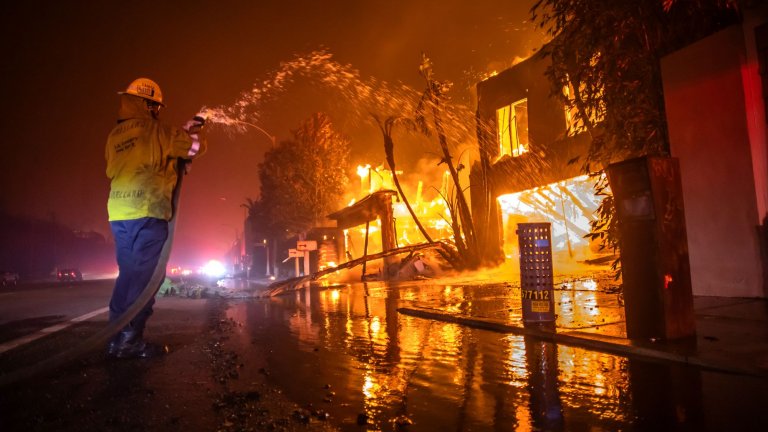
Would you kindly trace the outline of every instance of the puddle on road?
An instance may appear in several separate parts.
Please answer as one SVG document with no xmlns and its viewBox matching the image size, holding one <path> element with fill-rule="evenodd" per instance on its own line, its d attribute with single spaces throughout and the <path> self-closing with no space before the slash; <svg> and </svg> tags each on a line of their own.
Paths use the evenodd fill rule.
<svg viewBox="0 0 768 432">
<path fill-rule="evenodd" d="M 396 288 L 382 284 L 357 284 L 338 288 L 302 290 L 267 300 L 236 302 L 228 309 L 227 316 L 243 324 L 233 337 L 267 350 L 269 379 L 293 399 L 309 408 L 326 411 L 346 430 L 362 430 L 358 422 L 368 419 L 367 430 L 398 430 L 412 421 L 412 430 L 614 430 L 652 426 L 661 430 L 683 426 L 706 431 L 705 421 L 730 422 L 728 409 L 704 411 L 703 382 L 713 383 L 711 375 L 679 365 L 657 365 L 572 347 L 558 346 L 521 336 L 501 334 L 398 314 L 398 306 L 416 305 L 519 321 L 519 296 L 516 303 L 512 287 L 505 285 L 471 286 L 404 285 Z M 736 395 L 743 382 L 714 380 L 720 392 L 732 386 Z M 585 318 L 564 312 L 561 324 L 582 325 Z M 604 299 L 597 295 L 587 307 L 602 307 Z M 584 301 L 574 297 L 582 291 L 565 294 L 569 302 Z M 499 294 L 508 293 L 503 300 Z"/>
</svg>

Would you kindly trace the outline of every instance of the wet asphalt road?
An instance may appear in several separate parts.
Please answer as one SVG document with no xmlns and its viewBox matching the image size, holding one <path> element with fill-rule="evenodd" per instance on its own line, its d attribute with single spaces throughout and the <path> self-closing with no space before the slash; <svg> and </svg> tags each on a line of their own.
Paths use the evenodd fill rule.
<svg viewBox="0 0 768 432">
<path fill-rule="evenodd" d="M 266 382 L 267 373 L 257 351 L 249 353 L 246 365 L 240 357 L 241 348 L 233 346 L 228 340 L 237 324 L 225 316 L 228 301 L 217 298 L 160 297 L 146 333 L 147 339 L 168 346 L 170 353 L 158 359 L 114 361 L 103 358 L 103 347 L 94 347 L 80 359 L 0 388 L 0 431 L 191 431 L 282 430 L 333 430 L 325 414 L 302 409 Z M 112 281 L 85 281 L 64 286 L 54 283 L 39 283 L 0 290 L 0 345 L 46 329 L 52 329 L 86 313 L 102 308 L 108 303 Z M 102 313 L 85 321 L 79 322 L 28 343 L 0 353 L 0 371 L 6 377 L 79 344 L 106 325 L 107 315 Z M 240 378 L 245 370 L 250 371 L 247 382 Z"/>
<path fill-rule="evenodd" d="M 22 282 L 16 286 L 0 287 L 0 344 L 16 338 L 39 330 L 53 324 L 67 321 L 104 307 L 108 304 L 112 288 L 112 281 L 103 281 L 59 282 L 53 281 L 41 282 Z"/>
<path fill-rule="evenodd" d="M 678 365 L 648 363 L 622 357 L 540 342 L 529 338 L 466 328 L 397 314 L 401 304 L 436 305 L 449 309 L 481 305 L 486 292 L 510 289 L 505 286 L 468 287 L 425 284 L 393 288 L 383 284 L 357 284 L 299 291 L 271 299 L 159 297 L 147 334 L 148 339 L 169 345 L 169 355 L 153 360 L 106 361 L 99 346 L 77 362 L 0 389 L 0 431 L 92 431 L 387 430 L 439 431 L 532 430 L 763 430 L 768 423 L 766 382 L 749 377 L 726 375 Z M 103 307 L 109 296 L 111 282 L 85 282 L 69 287 L 39 285 L 14 291 L 0 290 L 0 343 Z M 102 314 L 0 355 L 0 370 L 4 375 L 75 345 L 105 325 L 106 314 Z M 494 305 L 501 311 L 511 310 L 506 303 Z"/>
</svg>

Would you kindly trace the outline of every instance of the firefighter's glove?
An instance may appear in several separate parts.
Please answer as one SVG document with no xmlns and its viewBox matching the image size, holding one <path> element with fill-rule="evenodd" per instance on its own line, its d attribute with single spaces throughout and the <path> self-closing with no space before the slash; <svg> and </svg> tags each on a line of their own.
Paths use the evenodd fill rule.
<svg viewBox="0 0 768 432">
<path fill-rule="evenodd" d="M 199 134 L 203 127 L 205 123 L 205 119 L 198 115 L 195 116 L 185 124 L 184 128 L 190 135 L 195 134 Z"/>
</svg>

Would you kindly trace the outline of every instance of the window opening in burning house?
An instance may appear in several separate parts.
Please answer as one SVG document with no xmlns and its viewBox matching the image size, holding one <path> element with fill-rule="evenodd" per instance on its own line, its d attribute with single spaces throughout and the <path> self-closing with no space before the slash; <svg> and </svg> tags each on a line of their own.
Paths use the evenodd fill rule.
<svg viewBox="0 0 768 432">
<path fill-rule="evenodd" d="M 497 110 L 498 137 L 499 139 L 499 157 L 506 155 L 516 157 L 521 155 L 529 150 L 528 129 L 528 120 L 527 99 L 523 99 L 503 107 Z"/>
</svg>

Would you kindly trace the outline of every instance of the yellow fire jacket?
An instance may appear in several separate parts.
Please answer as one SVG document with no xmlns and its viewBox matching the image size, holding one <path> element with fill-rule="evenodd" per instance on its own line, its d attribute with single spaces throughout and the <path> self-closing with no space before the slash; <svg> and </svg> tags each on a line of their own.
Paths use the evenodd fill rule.
<svg viewBox="0 0 768 432">
<path fill-rule="evenodd" d="M 111 188 L 107 206 L 110 221 L 121 220 L 129 220 L 147 217 L 169 220 L 172 212 L 171 196 L 177 180 L 177 158 L 192 159 L 204 153 L 208 144 L 196 134 L 190 134 L 183 129 L 164 124 L 153 118 L 147 110 L 144 101 L 140 98 L 129 95 L 121 95 L 121 104 L 118 115 L 119 123 L 108 136 L 105 155 L 107 163 L 106 174 L 111 181 Z"/>
</svg>

